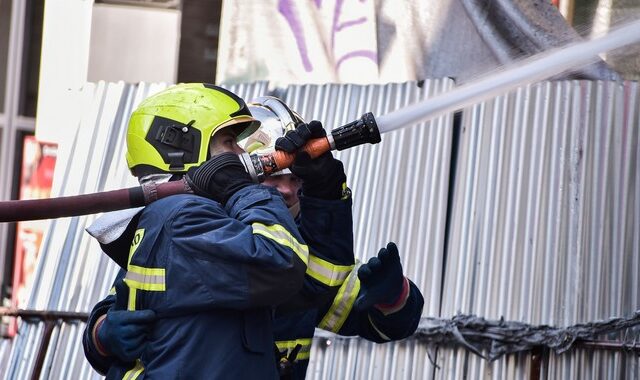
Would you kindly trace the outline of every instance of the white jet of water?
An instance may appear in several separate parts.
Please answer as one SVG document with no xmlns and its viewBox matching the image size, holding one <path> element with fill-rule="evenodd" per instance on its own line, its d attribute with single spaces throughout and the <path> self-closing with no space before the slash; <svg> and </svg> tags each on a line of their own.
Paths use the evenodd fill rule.
<svg viewBox="0 0 640 380">
<path fill-rule="evenodd" d="M 376 118 L 377 125 L 381 133 L 387 132 L 412 125 L 473 104 L 485 99 L 494 97 L 523 85 L 539 81 L 561 73 L 570 69 L 575 69 L 598 60 L 598 54 L 619 48 L 640 41 L 640 19 L 616 29 L 603 36 L 589 40 L 575 43 L 563 48 L 549 51 L 536 56 L 522 62 L 518 62 L 503 71 L 496 73 L 458 87 L 452 90 L 417 103 Z"/>
</svg>

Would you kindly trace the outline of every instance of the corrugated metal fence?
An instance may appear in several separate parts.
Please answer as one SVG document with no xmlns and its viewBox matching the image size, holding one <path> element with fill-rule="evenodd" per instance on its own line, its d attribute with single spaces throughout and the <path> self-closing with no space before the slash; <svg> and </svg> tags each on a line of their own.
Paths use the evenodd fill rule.
<svg viewBox="0 0 640 380">
<path fill-rule="evenodd" d="M 340 151 L 354 195 L 355 254 L 363 262 L 391 239 L 399 244 L 406 273 L 421 289 L 425 297 L 424 316 L 449 318 L 459 312 L 486 317 L 560 326 L 626 315 L 639 308 L 640 259 L 640 180 L 637 168 L 640 161 L 640 124 L 637 83 L 558 81 L 529 86 L 463 110 L 460 124 L 456 124 L 452 114 L 409 128 L 383 135 L 383 143 Z M 341 338 L 325 334 L 315 339 L 307 379 L 335 379 L 528 378 L 534 369 L 530 353 L 512 354 L 490 363 L 461 348 L 431 348 L 412 339 L 380 345 L 353 338 Z M 60 154 L 55 193 L 65 196 L 135 185 L 124 163 L 124 135 L 128 115 L 139 101 L 164 85 L 98 84 L 85 88 L 84 116 L 68 161 Z M 117 270 L 84 231 L 95 215 L 54 220 L 47 234 L 29 308 L 86 312 L 105 294 Z M 414 83 L 362 86 L 348 85 L 292 86 L 285 89 L 285 99 L 307 119 L 320 119 L 328 129 L 353 120 L 368 110 L 379 116 L 453 87 L 452 80 L 444 79 Z M 37 371 L 42 379 L 98 378 L 84 359 L 80 342 L 83 323 L 23 321 L 19 335 L 11 342 L 0 342 L 0 367 L 5 378 L 29 378 Z M 560 356 L 544 354 L 540 371 L 541 377 L 554 379 L 639 377 L 638 359 L 636 354 L 578 349 Z M 267 93 L 267 83 L 254 83 L 229 88 L 246 99 Z M 36 355 L 42 341 L 49 337 L 45 357 Z"/>
<path fill-rule="evenodd" d="M 442 300 L 442 316 L 447 317 L 459 312 L 487 317 L 559 326 L 628 315 L 639 308 L 640 253 L 640 177 L 638 171 L 640 156 L 640 125 L 638 83 L 619 84 L 606 82 L 560 81 L 526 87 L 476 106 L 464 112 L 456 178 L 453 189 L 452 219 Z M 579 350 L 554 358 L 543 373 L 549 378 L 638 378 L 638 357 L 634 354 Z M 438 358 L 450 378 L 472 377 L 523 378 L 527 369 L 529 356 L 508 357 L 490 365 L 465 353 L 444 351 Z"/>
</svg>

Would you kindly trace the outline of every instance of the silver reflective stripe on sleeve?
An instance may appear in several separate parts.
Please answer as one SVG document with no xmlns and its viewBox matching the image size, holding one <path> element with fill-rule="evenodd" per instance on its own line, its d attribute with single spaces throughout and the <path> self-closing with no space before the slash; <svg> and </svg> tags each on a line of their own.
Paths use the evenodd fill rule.
<svg viewBox="0 0 640 380">
<path fill-rule="evenodd" d="M 266 237 L 276 242 L 293 250 L 296 255 L 307 265 L 309 258 L 309 251 L 307 245 L 299 243 L 295 237 L 294 237 L 282 226 L 277 224 L 273 225 L 267 225 L 257 222 L 252 224 L 253 233 Z"/>
<path fill-rule="evenodd" d="M 343 284 L 340 288 L 331 306 L 321 321 L 318 327 L 331 332 L 337 333 L 343 325 L 352 309 L 353 306 L 360 289 L 360 281 L 357 275 L 357 272 L 360 265 L 361 264 L 357 263 L 356 264 Z"/>
<path fill-rule="evenodd" d="M 350 265 L 345 266 L 341 265 L 335 265 L 325 260 L 319 258 L 313 255 L 310 255 L 306 273 L 313 278 L 328 286 L 337 286 L 342 285 L 354 266 Z"/>
</svg>

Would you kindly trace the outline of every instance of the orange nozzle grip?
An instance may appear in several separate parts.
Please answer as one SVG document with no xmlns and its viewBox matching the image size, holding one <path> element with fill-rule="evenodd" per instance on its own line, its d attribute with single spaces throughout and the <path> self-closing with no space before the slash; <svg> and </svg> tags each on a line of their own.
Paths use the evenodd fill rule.
<svg viewBox="0 0 640 380">
<path fill-rule="evenodd" d="M 299 150 L 309 153 L 311 158 L 316 158 L 326 152 L 330 151 L 331 149 L 328 139 L 325 137 L 310 140 Z M 282 151 L 275 151 L 272 156 L 277 166 L 277 170 L 282 170 L 291 166 L 295 158 L 296 153 L 289 153 Z"/>
</svg>

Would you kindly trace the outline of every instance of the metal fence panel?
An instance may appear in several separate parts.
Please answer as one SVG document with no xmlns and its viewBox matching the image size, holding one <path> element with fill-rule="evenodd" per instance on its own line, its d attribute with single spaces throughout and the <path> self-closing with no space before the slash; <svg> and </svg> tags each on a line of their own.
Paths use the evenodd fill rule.
<svg viewBox="0 0 640 380">
<path fill-rule="evenodd" d="M 426 296 L 423 316 L 448 318 L 459 312 L 486 317 L 560 326 L 627 315 L 637 309 L 640 266 L 640 180 L 637 167 L 640 162 L 640 113 L 638 107 L 638 84 L 577 81 L 552 81 L 524 87 L 462 111 L 459 141 L 454 141 L 452 114 L 413 127 L 388 133 L 378 145 L 362 146 L 337 153 L 345 167 L 354 196 L 355 257 L 364 262 L 389 240 L 398 242 L 405 271 Z M 414 339 L 378 345 L 356 338 L 345 338 L 319 331 L 313 343 L 308 379 L 354 378 L 397 379 L 504 378 L 529 378 L 537 369 L 530 353 L 511 354 L 491 363 L 462 348 L 425 346 Z M 124 134 L 128 115 L 138 102 L 165 84 L 98 83 L 85 87 L 82 123 L 68 161 L 60 155 L 54 194 L 66 195 L 118 188 L 135 184 L 124 163 Z M 29 308 L 87 312 L 107 292 L 117 269 L 83 231 L 95 215 L 54 220 L 45 238 Z M 314 85 L 294 86 L 284 89 L 284 99 L 306 119 L 321 119 L 328 130 L 351 121 L 367 111 L 384 114 L 449 89 L 454 84 L 446 79 L 412 83 L 364 86 L 346 85 Z M 589 378 L 638 378 L 638 358 L 630 353 L 578 348 L 562 355 L 546 354 L 539 368 L 541 378 L 560 379 Z M 53 327 L 40 378 L 99 378 L 84 359 L 80 341 L 84 323 L 58 321 Z M 7 378 L 29 378 L 33 372 L 39 346 L 46 333 L 45 322 L 23 321 L 19 334 L 12 342 L 0 341 L 0 374 Z M 230 89 L 247 99 L 268 93 L 268 82 L 236 85 Z"/>
<path fill-rule="evenodd" d="M 638 308 L 639 269 L 638 264 L 640 220 L 640 182 L 637 166 L 640 155 L 638 84 L 631 82 L 621 84 L 612 82 L 558 81 L 528 86 L 472 107 L 464 112 L 456 179 L 453 188 L 452 214 L 441 316 L 447 318 L 458 312 L 486 317 L 560 326 L 629 315 Z M 630 378 L 638 376 L 637 365 L 620 359 L 621 353 L 578 351 L 553 359 L 548 368 L 550 378 L 584 378 L 593 374 L 622 374 Z M 478 356 L 458 361 L 458 351 L 445 350 L 438 360 L 447 368 L 455 363 L 456 375 L 469 368 L 484 366 Z M 511 356 L 491 364 L 493 368 L 502 368 Z M 484 371 L 470 372 L 466 378 L 486 377 Z M 492 371 L 491 378 L 505 378 L 504 374 Z"/>
<path fill-rule="evenodd" d="M 380 144 L 364 145 L 336 153 L 344 163 L 349 185 L 353 191 L 354 233 L 355 257 L 364 263 L 389 241 L 397 242 L 406 274 L 421 290 L 425 298 L 424 316 L 438 315 L 441 289 L 445 225 L 446 221 L 449 169 L 453 131 L 453 116 L 449 114 L 411 128 L 398 130 L 384 135 Z M 329 130 L 352 121 L 368 111 L 381 115 L 446 91 L 454 85 L 448 78 L 415 83 L 359 86 L 355 85 L 314 85 L 292 86 L 287 89 L 285 100 L 307 120 L 315 119 L 323 121 L 325 127 Z M 351 378 L 416 378 L 430 378 L 433 368 L 426 354 L 426 348 L 403 342 L 374 345 L 368 342 L 332 337 L 335 344 L 330 347 L 318 346 L 318 340 L 314 340 L 312 350 L 319 354 L 311 356 L 308 377 L 318 379 Z"/>
</svg>

